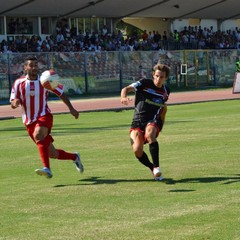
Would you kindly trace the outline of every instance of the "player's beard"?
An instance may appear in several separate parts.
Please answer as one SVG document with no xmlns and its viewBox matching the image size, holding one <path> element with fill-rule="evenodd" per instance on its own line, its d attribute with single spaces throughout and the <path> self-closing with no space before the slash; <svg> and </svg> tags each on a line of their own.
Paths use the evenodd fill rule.
<svg viewBox="0 0 240 240">
<path fill-rule="evenodd" d="M 38 77 L 38 70 L 32 70 L 28 72 L 29 79 L 34 80 L 36 80 Z"/>
</svg>

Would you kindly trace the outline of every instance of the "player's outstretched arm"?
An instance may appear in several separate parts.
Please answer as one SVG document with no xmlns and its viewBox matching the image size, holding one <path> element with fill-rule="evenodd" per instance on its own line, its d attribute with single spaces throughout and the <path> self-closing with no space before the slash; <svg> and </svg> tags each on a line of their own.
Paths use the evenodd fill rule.
<svg viewBox="0 0 240 240">
<path fill-rule="evenodd" d="M 76 118 L 74 119 L 78 119 L 79 115 L 79 113 L 72 105 L 69 99 L 65 93 L 63 93 L 60 97 L 61 99 L 66 105 L 69 109 L 70 113 Z"/>
<path fill-rule="evenodd" d="M 127 104 L 133 100 L 127 96 L 129 94 L 127 93 L 133 92 L 136 90 L 130 85 L 126 87 L 121 90 L 121 98 L 120 100 L 122 104 L 127 105 L 129 105 Z"/>
</svg>

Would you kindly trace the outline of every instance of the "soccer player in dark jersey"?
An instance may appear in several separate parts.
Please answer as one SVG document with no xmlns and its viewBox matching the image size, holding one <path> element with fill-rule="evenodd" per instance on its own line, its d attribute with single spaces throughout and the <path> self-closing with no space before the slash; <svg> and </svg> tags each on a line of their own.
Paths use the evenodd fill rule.
<svg viewBox="0 0 240 240">
<path fill-rule="evenodd" d="M 167 110 L 167 106 L 166 103 L 168 99 L 170 92 L 169 88 L 163 83 L 169 78 L 170 69 L 166 65 L 160 64 L 156 64 L 153 69 L 153 79 L 142 79 L 129 85 L 125 87 L 121 90 L 121 104 L 127 105 L 132 99 L 128 97 L 128 93 L 135 92 L 135 109 L 132 123 L 130 131 L 130 139 L 133 151 L 136 157 L 140 162 L 151 170 L 153 174 L 154 179 L 158 181 L 163 179 L 162 173 L 160 169 L 159 162 L 159 145 L 157 139 L 158 136 L 163 127 Z M 149 144 L 149 149 L 152 159 L 152 163 L 149 159 L 147 155 L 144 151 L 144 146 L 145 142 Z"/>
</svg>

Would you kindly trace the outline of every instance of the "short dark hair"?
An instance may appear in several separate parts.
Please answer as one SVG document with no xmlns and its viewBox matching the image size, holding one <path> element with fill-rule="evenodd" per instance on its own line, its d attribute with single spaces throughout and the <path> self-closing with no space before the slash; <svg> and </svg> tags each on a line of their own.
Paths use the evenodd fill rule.
<svg viewBox="0 0 240 240">
<path fill-rule="evenodd" d="M 24 64 L 27 65 L 28 61 L 38 61 L 37 57 L 35 56 L 27 56 L 24 60 Z"/>
<path fill-rule="evenodd" d="M 156 64 L 153 68 L 153 73 L 154 73 L 158 70 L 159 70 L 166 73 L 166 78 L 168 78 L 170 74 L 170 68 L 167 66 L 163 64 L 157 63 L 159 64 Z"/>
</svg>

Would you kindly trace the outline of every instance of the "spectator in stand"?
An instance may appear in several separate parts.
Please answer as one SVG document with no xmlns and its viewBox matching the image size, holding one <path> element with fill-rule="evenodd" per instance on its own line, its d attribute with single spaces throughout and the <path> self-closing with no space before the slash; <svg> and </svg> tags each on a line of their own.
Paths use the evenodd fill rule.
<svg viewBox="0 0 240 240">
<path fill-rule="evenodd" d="M 28 43 L 28 47 L 31 48 L 31 51 L 35 52 L 39 51 L 36 49 L 38 49 L 37 36 L 33 35 Z"/>
<path fill-rule="evenodd" d="M 148 39 L 148 35 L 146 30 L 144 30 L 141 36 L 142 40 L 144 41 Z"/>
<path fill-rule="evenodd" d="M 46 42 L 43 43 L 40 37 L 34 35 L 30 38 L 26 36 L 16 37 L 14 41 L 6 41 L 6 46 L 8 46 L 9 50 L 16 52 L 36 52 L 41 51 L 45 52 L 80 51 L 106 51 L 116 51 L 120 50 L 125 51 L 156 51 L 160 49 L 168 50 L 191 49 L 197 49 L 201 46 L 201 49 L 227 49 L 240 48 L 240 28 L 235 28 L 234 30 L 220 31 L 214 32 L 213 27 L 189 26 L 185 26 L 182 31 L 168 32 L 164 31 L 162 35 L 157 31 L 153 30 L 150 36 L 145 29 L 142 34 L 143 35 L 138 36 L 137 32 L 128 37 L 124 40 L 122 32 L 119 29 L 116 33 L 114 32 L 110 33 L 107 29 L 106 24 L 99 33 L 93 32 L 91 34 L 87 31 L 83 33 L 79 31 L 78 36 L 74 27 L 69 30 L 66 20 L 59 20 L 56 26 L 56 34 L 46 38 Z M 11 24 L 18 26 L 21 21 L 12 19 Z M 7 51 L 5 46 L 5 52 Z"/>
<path fill-rule="evenodd" d="M 60 44 L 63 40 L 64 42 L 64 37 L 62 33 L 61 32 L 60 30 L 57 34 L 56 38 L 57 44 Z"/>
<path fill-rule="evenodd" d="M 163 49 L 168 50 L 168 38 L 167 33 L 165 30 L 162 37 L 163 41 Z"/>
<path fill-rule="evenodd" d="M 154 30 L 155 33 L 153 37 L 153 41 L 157 43 L 159 43 L 161 40 L 161 34 L 157 31 L 155 32 Z"/>
<path fill-rule="evenodd" d="M 123 39 L 123 32 L 122 34 L 121 30 L 118 30 L 117 36 L 116 37 L 118 41 L 122 41 Z"/>
<path fill-rule="evenodd" d="M 206 45 L 206 44 L 203 38 L 200 38 L 200 39 L 198 43 L 198 48 L 203 49 L 205 49 Z"/>
<path fill-rule="evenodd" d="M 206 27 L 204 27 L 202 33 L 202 37 L 205 39 L 209 38 L 208 37 L 208 32 Z"/>
<path fill-rule="evenodd" d="M 84 42 L 86 45 L 89 41 L 90 36 L 88 30 L 85 34 L 84 38 Z"/>
<path fill-rule="evenodd" d="M 90 37 L 90 40 L 91 44 L 95 45 L 94 44 L 96 43 L 97 37 L 94 31 L 93 31 Z"/>
<path fill-rule="evenodd" d="M 102 36 L 104 36 L 104 37 L 108 34 L 108 30 L 106 26 L 107 25 L 104 25 L 101 31 Z"/>
<path fill-rule="evenodd" d="M 46 40 L 44 40 L 41 45 L 40 50 L 40 52 L 49 52 L 50 51 L 50 47 Z"/>
<path fill-rule="evenodd" d="M 181 38 L 184 49 L 189 49 L 190 48 L 189 41 L 189 36 L 187 30 L 185 33 L 185 31 L 181 33 Z"/>
<path fill-rule="evenodd" d="M 148 39 L 152 40 L 155 33 L 155 31 L 151 32 L 150 30 L 148 34 Z"/>
<path fill-rule="evenodd" d="M 76 27 L 72 27 L 70 30 L 70 37 L 76 37 L 77 35 L 77 28 Z"/>
<path fill-rule="evenodd" d="M 175 29 L 173 34 L 174 42 L 174 50 L 180 49 L 180 36 L 178 31 L 176 30 Z"/>
<path fill-rule="evenodd" d="M 238 56 L 236 59 L 235 68 L 236 72 L 240 72 L 240 61 Z"/>
</svg>

